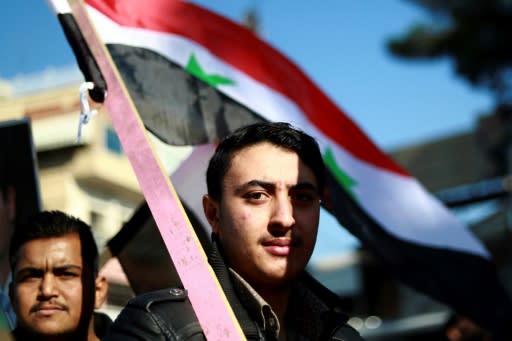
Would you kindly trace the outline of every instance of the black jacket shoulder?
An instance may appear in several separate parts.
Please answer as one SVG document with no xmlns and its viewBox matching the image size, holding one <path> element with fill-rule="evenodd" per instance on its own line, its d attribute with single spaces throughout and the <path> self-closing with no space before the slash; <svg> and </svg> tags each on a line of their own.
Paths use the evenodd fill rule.
<svg viewBox="0 0 512 341">
<path fill-rule="evenodd" d="M 103 339 L 107 341 L 118 340 L 164 340 L 168 341 L 187 340 L 206 340 L 203 333 L 188 297 L 186 290 L 179 288 L 170 288 L 142 294 L 129 301 L 127 305 L 121 312 L 112 325 L 107 336 Z"/>
</svg>

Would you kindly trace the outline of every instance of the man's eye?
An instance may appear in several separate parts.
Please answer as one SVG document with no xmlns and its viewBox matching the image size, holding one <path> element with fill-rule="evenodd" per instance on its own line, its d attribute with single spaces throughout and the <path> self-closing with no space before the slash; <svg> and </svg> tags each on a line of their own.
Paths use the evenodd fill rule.
<svg viewBox="0 0 512 341">
<path fill-rule="evenodd" d="M 305 203 L 313 202 L 317 200 L 318 200 L 318 196 L 315 194 L 314 194 L 307 192 L 299 192 L 295 193 L 292 193 L 291 196 L 292 200 L 296 202 L 300 202 Z"/>
<path fill-rule="evenodd" d="M 27 275 L 20 277 L 20 281 L 24 282 L 36 279 L 38 278 L 38 276 L 32 275 Z"/>
<path fill-rule="evenodd" d="M 248 200 L 253 200 L 258 201 L 263 200 L 267 197 L 266 196 L 264 192 L 250 192 L 245 195 L 244 198 Z"/>
<path fill-rule="evenodd" d="M 61 278 L 64 279 L 69 279 L 77 277 L 79 277 L 79 274 L 75 272 L 69 271 L 61 271 L 63 272 L 58 272 L 56 275 Z"/>
<path fill-rule="evenodd" d="M 42 277 L 41 274 L 35 273 L 25 273 L 27 274 L 23 274 L 18 277 L 18 281 L 21 282 L 27 282 L 32 281 L 38 279 Z"/>
</svg>

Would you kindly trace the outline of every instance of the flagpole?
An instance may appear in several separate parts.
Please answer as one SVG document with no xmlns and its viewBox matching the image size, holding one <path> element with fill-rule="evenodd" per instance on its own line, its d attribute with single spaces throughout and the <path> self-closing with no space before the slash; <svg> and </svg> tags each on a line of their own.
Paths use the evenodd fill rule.
<svg viewBox="0 0 512 341">
<path fill-rule="evenodd" d="M 189 293 L 189 297 L 199 321 L 208 340 L 245 340 L 244 335 L 215 275 L 208 263 L 207 258 L 178 198 L 173 186 L 152 146 L 140 117 L 105 46 L 98 37 L 89 19 L 83 2 L 79 0 L 70 0 L 69 4 L 80 29 L 108 85 L 108 94 L 104 103 L 118 137 L 137 177 L 139 184 L 169 253 L 183 284 Z"/>
</svg>

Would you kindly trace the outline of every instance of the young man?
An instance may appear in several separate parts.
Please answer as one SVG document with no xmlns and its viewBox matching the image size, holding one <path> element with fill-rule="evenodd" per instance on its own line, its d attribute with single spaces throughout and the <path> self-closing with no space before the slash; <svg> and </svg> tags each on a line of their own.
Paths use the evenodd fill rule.
<svg viewBox="0 0 512 341">
<path fill-rule="evenodd" d="M 338 298 L 304 272 L 316 241 L 324 182 L 324 166 L 317 143 L 313 138 L 285 123 L 259 123 L 237 130 L 219 144 L 209 164 L 206 177 L 208 192 L 203 198 L 204 212 L 212 228 L 212 250 L 209 261 L 248 340 L 362 340 L 358 333 L 346 323 L 347 317 L 341 313 Z M 112 326 L 107 340 L 126 340 L 143 339 L 160 340 L 205 339 L 183 293 L 180 300 L 175 290 L 163 290 L 139 296 L 129 303 Z"/>
<path fill-rule="evenodd" d="M 17 225 L 12 236 L 9 257 L 13 280 L 10 286 L 10 297 L 17 319 L 17 326 L 14 332 L 15 340 L 99 340 L 102 336 L 93 326 L 100 325 L 93 314 L 94 309 L 102 305 L 106 297 L 108 283 L 104 277 L 98 277 L 98 250 L 89 226 L 80 220 L 58 211 L 44 211 L 35 215 L 26 223 Z M 101 322 L 109 323 L 108 318 L 101 314 Z"/>
</svg>

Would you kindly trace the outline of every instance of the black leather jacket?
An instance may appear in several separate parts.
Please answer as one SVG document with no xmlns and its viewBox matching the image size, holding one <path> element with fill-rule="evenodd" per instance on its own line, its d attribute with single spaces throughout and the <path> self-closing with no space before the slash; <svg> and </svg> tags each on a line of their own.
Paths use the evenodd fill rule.
<svg viewBox="0 0 512 341">
<path fill-rule="evenodd" d="M 131 341 L 140 340 L 163 341 L 176 341 L 180 340 L 201 341 L 206 340 L 189 301 L 187 297 L 186 290 L 175 288 L 171 289 L 165 289 L 141 295 L 130 301 L 111 327 L 109 334 L 102 340 L 107 341 Z M 347 341 L 364 341 L 358 332 L 344 322 L 340 322 L 330 333 L 326 340 Z M 248 336 L 246 332 L 247 340 L 272 340 L 255 324 L 255 328 Z"/>
<path fill-rule="evenodd" d="M 206 340 L 185 290 L 178 288 L 171 288 L 143 294 L 131 300 L 123 310 L 112 325 L 108 334 L 103 340 L 110 341 L 126 341 L 139 340 L 166 341 L 189 340 Z M 347 317 L 334 305 L 337 301 L 336 296 L 305 273 L 299 280 L 303 281 L 308 288 L 314 291 L 317 296 L 324 298 L 328 305 L 332 308 L 322 315 L 322 323 L 324 327 L 319 340 L 356 341 L 364 341 L 358 332 L 346 323 Z M 209 260 L 228 299 L 247 340 L 275 340 L 274 336 L 266 335 L 264 330 L 251 318 L 238 297 L 232 285 L 229 272 L 223 260 L 215 243 Z"/>
<path fill-rule="evenodd" d="M 131 300 L 123 310 L 112 325 L 109 332 L 104 340 L 124 340 L 128 341 L 135 340 L 149 340 L 153 341 L 166 340 L 170 341 L 185 340 L 206 340 L 185 290 L 177 288 L 171 288 L 143 294 Z"/>
</svg>

